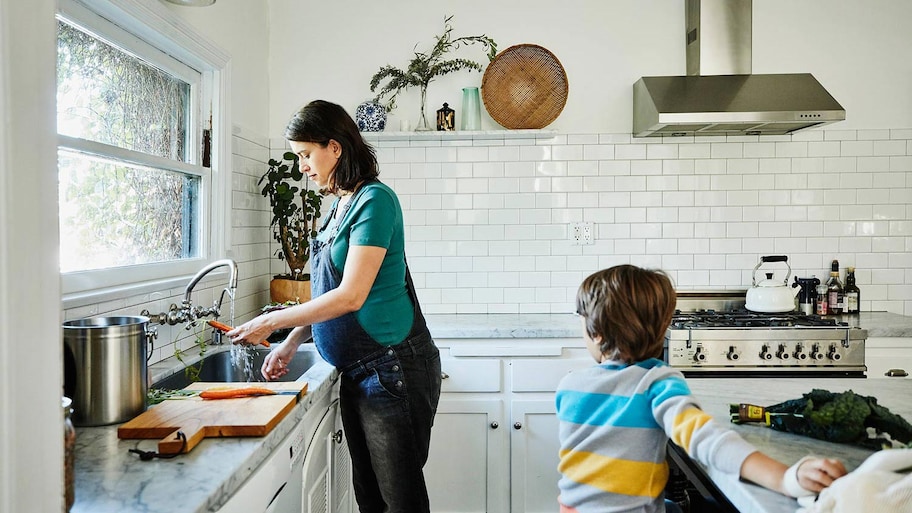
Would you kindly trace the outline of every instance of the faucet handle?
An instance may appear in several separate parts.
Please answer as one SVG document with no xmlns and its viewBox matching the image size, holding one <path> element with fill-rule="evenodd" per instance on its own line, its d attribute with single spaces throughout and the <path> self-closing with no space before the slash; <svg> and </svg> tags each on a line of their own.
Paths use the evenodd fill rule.
<svg viewBox="0 0 912 513">
<path fill-rule="evenodd" d="M 157 314 L 153 314 L 147 309 L 143 309 L 140 313 L 141 316 L 148 317 L 151 323 L 156 323 L 160 325 L 163 325 L 167 323 L 168 314 L 164 312 Z"/>
</svg>

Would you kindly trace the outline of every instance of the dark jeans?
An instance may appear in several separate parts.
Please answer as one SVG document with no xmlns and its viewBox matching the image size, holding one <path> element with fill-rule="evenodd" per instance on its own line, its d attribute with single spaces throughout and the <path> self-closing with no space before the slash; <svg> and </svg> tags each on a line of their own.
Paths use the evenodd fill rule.
<svg viewBox="0 0 912 513">
<path fill-rule="evenodd" d="M 340 393 L 341 416 L 352 459 L 355 494 L 361 513 L 429 513 L 430 509 L 423 469 L 428 457 L 431 429 L 440 394 L 441 374 L 439 351 L 428 334 L 423 334 L 384 351 L 377 357 L 342 374 Z"/>
</svg>

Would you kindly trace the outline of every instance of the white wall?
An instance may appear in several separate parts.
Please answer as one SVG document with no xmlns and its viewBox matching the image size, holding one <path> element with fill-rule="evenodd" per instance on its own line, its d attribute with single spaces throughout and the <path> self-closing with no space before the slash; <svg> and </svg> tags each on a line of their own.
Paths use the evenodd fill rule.
<svg viewBox="0 0 912 513">
<path fill-rule="evenodd" d="M 264 136 L 267 132 L 268 118 L 269 71 L 267 66 L 268 44 L 268 25 L 266 4 L 265 0 L 220 0 L 214 4 L 203 8 L 182 6 L 166 3 L 170 10 L 224 50 L 231 56 L 232 94 L 231 108 L 232 124 L 243 127 L 246 131 Z"/>
<path fill-rule="evenodd" d="M 486 34 L 497 40 L 500 50 L 521 43 L 536 43 L 554 52 L 566 70 L 571 91 L 564 111 L 549 128 L 563 132 L 630 133 L 632 85 L 642 75 L 684 75 L 684 0 L 540 0 L 456 1 L 392 0 L 381 3 L 339 0 L 328 7 L 298 0 L 270 0 L 270 67 L 272 74 L 269 123 L 271 136 L 280 136 L 285 123 L 296 108 L 314 98 L 331 99 L 353 112 L 357 104 L 370 96 L 369 79 L 384 64 L 405 68 L 414 48 L 429 50 L 446 14 L 454 14 L 454 35 Z M 847 110 L 847 119 L 833 129 L 907 128 L 912 122 L 912 62 L 908 57 L 912 36 L 908 22 L 912 17 L 912 3 L 905 0 L 876 0 L 862 3 L 855 0 L 757 0 L 753 2 L 753 72 L 758 73 L 812 72 Z M 445 101 L 459 112 L 462 87 L 480 85 L 482 73 L 461 71 L 432 82 L 428 90 L 428 109 L 434 111 Z M 417 91 L 409 91 L 403 97 L 388 126 L 397 127 L 399 117 L 417 118 L 419 103 Z M 466 47 L 452 54 L 486 62 L 480 48 Z M 486 118 L 484 128 L 498 128 L 491 118 Z"/>
<path fill-rule="evenodd" d="M 55 199 L 57 185 L 53 103 L 55 82 L 54 2 L 50 0 L 27 2 L 0 0 L 0 511 L 61 511 L 63 504 L 63 415 L 61 405 L 63 374 L 59 303 L 57 209 Z"/>
</svg>

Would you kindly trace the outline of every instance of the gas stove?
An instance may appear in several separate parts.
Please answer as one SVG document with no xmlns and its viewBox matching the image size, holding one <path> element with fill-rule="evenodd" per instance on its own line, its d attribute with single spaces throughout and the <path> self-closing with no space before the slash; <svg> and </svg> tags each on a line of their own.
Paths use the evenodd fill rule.
<svg viewBox="0 0 912 513">
<path fill-rule="evenodd" d="M 744 309 L 745 291 L 691 292 L 678 292 L 678 309 L 666 334 L 664 357 L 666 362 L 690 376 L 709 377 L 717 376 L 864 377 L 866 369 L 864 362 L 864 345 L 868 332 L 835 318 L 805 314 L 798 311 L 778 313 L 759 313 Z"/>
</svg>

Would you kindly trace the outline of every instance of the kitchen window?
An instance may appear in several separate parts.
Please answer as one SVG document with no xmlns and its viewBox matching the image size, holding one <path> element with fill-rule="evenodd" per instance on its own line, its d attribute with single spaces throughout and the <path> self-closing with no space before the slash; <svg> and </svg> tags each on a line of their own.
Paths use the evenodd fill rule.
<svg viewBox="0 0 912 513">
<path fill-rule="evenodd" d="M 227 158 L 218 153 L 224 145 L 224 116 L 217 98 L 225 98 L 225 60 L 184 26 L 164 7 L 139 0 L 127 0 L 114 4 L 106 0 L 60 0 L 57 24 L 57 105 L 60 261 L 64 294 L 88 295 L 161 286 L 165 281 L 183 279 L 210 260 L 223 256 L 228 246 Z"/>
</svg>

